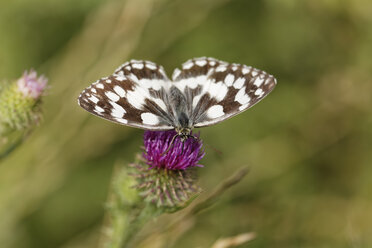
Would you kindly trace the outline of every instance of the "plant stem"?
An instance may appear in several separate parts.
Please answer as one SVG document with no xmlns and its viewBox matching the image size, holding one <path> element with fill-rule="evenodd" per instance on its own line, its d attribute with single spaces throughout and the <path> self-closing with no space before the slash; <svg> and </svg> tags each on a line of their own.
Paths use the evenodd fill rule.
<svg viewBox="0 0 372 248">
<path fill-rule="evenodd" d="M 108 222 L 105 226 L 105 234 L 103 247 L 108 248 L 124 248 L 131 247 L 131 242 L 134 237 L 144 225 L 147 222 L 159 214 L 153 206 L 146 204 L 142 201 L 133 185 L 135 185 L 135 179 L 131 176 L 129 167 L 120 165 L 116 165 L 114 170 L 112 182 L 112 187 L 108 201 Z"/>
</svg>

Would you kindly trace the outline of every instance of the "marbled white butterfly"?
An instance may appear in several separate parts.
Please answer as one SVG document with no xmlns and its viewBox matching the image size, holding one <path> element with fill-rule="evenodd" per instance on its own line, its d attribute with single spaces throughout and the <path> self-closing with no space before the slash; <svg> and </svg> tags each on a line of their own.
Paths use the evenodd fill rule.
<svg viewBox="0 0 372 248">
<path fill-rule="evenodd" d="M 237 64 L 231 64 L 211 58 L 202 57 L 189 60 L 182 65 L 182 70 L 175 68 L 171 81 L 167 76 L 162 66 L 157 65 L 153 62 L 132 60 L 122 65 L 111 75 L 98 80 L 82 92 L 78 99 L 79 105 L 92 114 L 117 123 L 139 128 L 153 130 L 166 130 L 175 129 L 182 140 L 188 139 L 192 128 L 208 126 L 218 123 L 250 108 L 272 91 L 276 84 L 276 79 L 265 72 L 245 65 Z"/>
</svg>

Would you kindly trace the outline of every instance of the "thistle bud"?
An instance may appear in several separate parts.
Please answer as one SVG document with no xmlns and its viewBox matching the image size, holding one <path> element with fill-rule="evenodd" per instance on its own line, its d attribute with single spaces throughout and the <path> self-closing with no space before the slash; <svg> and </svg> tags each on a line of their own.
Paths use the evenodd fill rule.
<svg viewBox="0 0 372 248">
<path fill-rule="evenodd" d="M 28 72 L 26 71 L 21 78 L 12 83 L 2 85 L 0 93 L 0 134 L 14 130 L 24 130 L 38 123 L 41 117 L 40 101 L 48 80 L 43 76 L 37 77 L 37 74 L 33 69 Z"/>
</svg>

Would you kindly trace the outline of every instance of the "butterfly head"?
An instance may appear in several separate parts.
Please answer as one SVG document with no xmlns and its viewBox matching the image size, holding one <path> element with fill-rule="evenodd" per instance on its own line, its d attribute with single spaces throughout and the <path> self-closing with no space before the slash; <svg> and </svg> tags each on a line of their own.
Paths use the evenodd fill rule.
<svg viewBox="0 0 372 248">
<path fill-rule="evenodd" d="M 177 136 L 179 136 L 180 137 L 182 142 L 183 142 L 189 138 L 190 137 L 192 137 L 191 132 L 191 128 L 185 127 L 178 127 L 180 128 L 176 128 L 175 131 L 177 132 Z"/>
</svg>

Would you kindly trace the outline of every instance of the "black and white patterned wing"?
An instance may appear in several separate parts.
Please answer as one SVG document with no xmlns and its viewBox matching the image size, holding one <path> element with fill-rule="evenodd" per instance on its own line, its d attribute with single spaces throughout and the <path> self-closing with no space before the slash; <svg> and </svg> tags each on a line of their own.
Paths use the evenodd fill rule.
<svg viewBox="0 0 372 248">
<path fill-rule="evenodd" d="M 171 84 L 162 67 L 148 61 L 139 61 L 133 60 L 124 64 L 117 69 L 114 74 L 99 80 L 84 90 L 80 95 L 78 99 L 79 105 L 92 114 L 117 123 L 144 129 L 157 130 L 167 130 L 173 128 L 174 119 L 169 108 L 168 97 L 166 92 Z"/>
<path fill-rule="evenodd" d="M 276 79 L 272 76 L 261 70 L 256 69 L 249 66 L 238 64 L 231 64 L 211 58 L 202 57 L 189 60 L 182 65 L 182 70 L 175 69 L 173 76 L 174 85 L 186 94 L 188 104 L 188 115 L 194 127 L 200 127 L 212 125 L 236 115 L 248 109 L 261 100 L 272 91 L 276 84 Z"/>
</svg>

